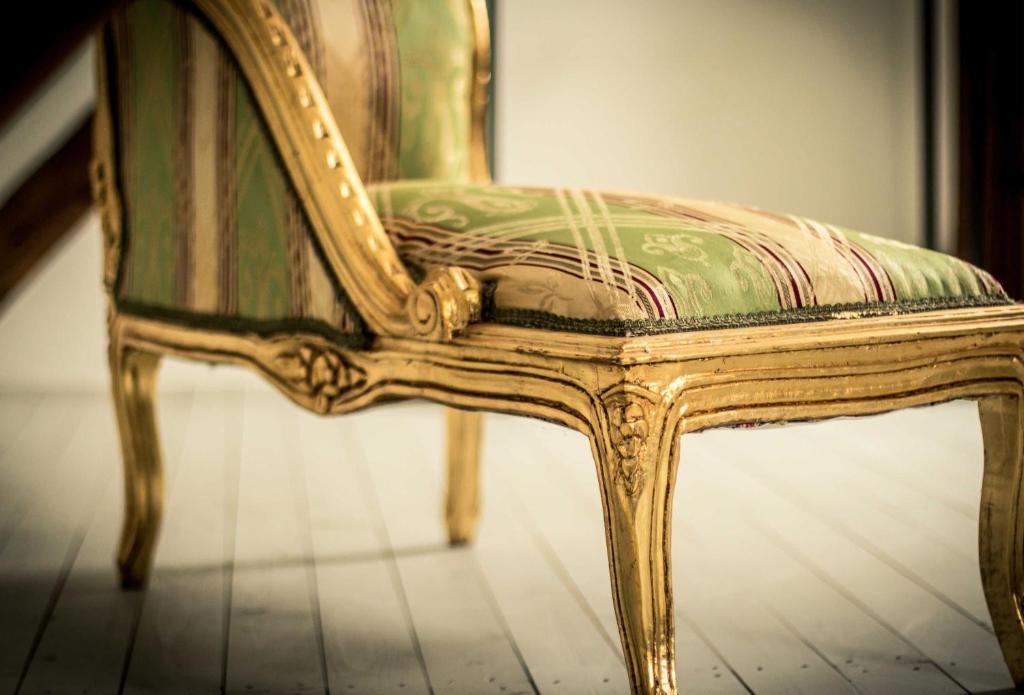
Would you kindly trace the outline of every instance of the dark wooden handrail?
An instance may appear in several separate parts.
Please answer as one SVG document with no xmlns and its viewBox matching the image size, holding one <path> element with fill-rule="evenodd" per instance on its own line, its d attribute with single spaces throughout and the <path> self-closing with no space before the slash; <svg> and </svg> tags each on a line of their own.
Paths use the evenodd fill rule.
<svg viewBox="0 0 1024 695">
<path fill-rule="evenodd" d="M 0 288 L 0 310 L 4 306 L 6 297 L 88 211 L 92 204 L 89 174 L 89 164 L 92 152 L 92 116 L 90 115 L 60 148 L 31 175 L 0 208 Z"/>
</svg>

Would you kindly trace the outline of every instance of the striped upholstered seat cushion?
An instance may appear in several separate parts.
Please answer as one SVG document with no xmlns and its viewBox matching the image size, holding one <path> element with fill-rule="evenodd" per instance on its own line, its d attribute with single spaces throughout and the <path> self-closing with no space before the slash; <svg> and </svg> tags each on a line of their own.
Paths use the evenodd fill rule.
<svg viewBox="0 0 1024 695">
<path fill-rule="evenodd" d="M 557 329 L 612 334 L 643 333 L 788 322 L 1007 303 L 1005 292 L 989 274 L 951 256 L 793 216 L 721 203 L 602 192 L 415 181 L 373 185 L 370 194 L 403 259 L 412 266 L 457 265 L 476 271 L 493 286 L 489 320 Z"/>
</svg>

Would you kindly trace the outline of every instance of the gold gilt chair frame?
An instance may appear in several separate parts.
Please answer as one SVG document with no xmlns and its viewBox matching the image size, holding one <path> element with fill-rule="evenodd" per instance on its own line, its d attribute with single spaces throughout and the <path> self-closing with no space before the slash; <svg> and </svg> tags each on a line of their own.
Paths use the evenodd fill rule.
<svg viewBox="0 0 1024 695">
<path fill-rule="evenodd" d="M 538 417 L 573 428 L 589 437 L 599 480 L 614 601 L 632 692 L 675 694 L 674 623 L 670 555 L 672 504 L 681 435 L 714 427 L 871 414 L 962 398 L 979 399 L 985 456 L 979 533 L 981 577 L 993 624 L 1014 683 L 1024 686 L 1024 629 L 1020 592 L 1024 575 L 1024 519 L 1021 514 L 1024 395 L 1024 310 L 1014 306 L 952 310 L 768 327 L 737 328 L 641 337 L 603 337 L 480 323 L 480 288 L 472 275 L 457 268 L 434 269 L 418 285 L 407 274 L 365 194 L 322 93 L 294 37 L 272 6 L 263 0 L 194 0 L 193 8 L 206 17 L 236 57 L 250 85 L 330 265 L 374 336 L 368 348 L 348 351 L 313 333 L 287 332 L 266 336 L 185 327 L 119 312 L 113 295 L 109 314 L 110 364 L 125 465 L 126 515 L 118 561 L 125 586 L 142 584 L 150 565 L 162 511 L 162 475 L 153 404 L 156 369 L 162 355 L 252 367 L 298 405 L 323 415 L 349 413 L 382 401 L 422 397 L 451 407 L 447 522 L 453 543 L 471 539 L 477 515 L 478 410 Z M 112 288 L 120 257 L 122 228 L 104 58 L 101 49 L 94 183 L 104 229 L 107 288 Z M 477 36 L 472 133 L 475 177 L 486 180 L 482 121 L 490 66 L 486 16 L 479 0 L 474 0 Z"/>
</svg>

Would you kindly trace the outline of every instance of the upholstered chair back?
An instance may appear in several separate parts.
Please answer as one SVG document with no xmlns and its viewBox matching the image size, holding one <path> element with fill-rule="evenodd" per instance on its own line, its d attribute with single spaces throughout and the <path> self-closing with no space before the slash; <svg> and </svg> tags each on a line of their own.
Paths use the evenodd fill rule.
<svg viewBox="0 0 1024 695">
<path fill-rule="evenodd" d="M 278 330 L 291 324 L 314 327 L 342 342 L 360 342 L 363 325 L 326 265 L 251 92 L 232 56 L 204 20 L 172 0 L 135 0 L 117 14 L 104 34 L 124 212 L 124 250 L 116 283 L 117 301 L 137 312 L 243 330 Z M 482 145 L 481 106 L 472 104 L 475 73 L 481 64 L 476 37 L 486 30 L 485 19 L 469 0 L 276 0 L 275 5 L 292 29 L 321 85 L 363 182 L 426 178 L 462 181 L 485 178 Z"/>
</svg>

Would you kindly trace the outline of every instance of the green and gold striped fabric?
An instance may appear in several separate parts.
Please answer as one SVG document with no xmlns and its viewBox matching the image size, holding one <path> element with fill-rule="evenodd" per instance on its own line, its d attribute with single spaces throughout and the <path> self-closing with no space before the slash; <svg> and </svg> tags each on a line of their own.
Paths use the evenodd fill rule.
<svg viewBox="0 0 1024 695">
<path fill-rule="evenodd" d="M 544 328 L 621 335 L 764 324 L 1007 303 L 1005 292 L 987 273 L 949 256 L 802 218 L 728 204 L 586 190 L 468 184 L 469 90 L 472 63 L 471 18 L 464 0 L 277 0 L 317 73 L 357 163 L 380 214 L 401 255 L 410 266 L 457 265 L 477 272 L 490 288 L 486 320 Z M 364 340 L 364 326 L 324 261 L 250 92 L 229 55 L 201 22 L 170 0 L 136 0 L 114 18 L 109 36 L 114 50 L 115 110 L 126 232 L 117 296 L 122 309 L 243 330 L 273 330 L 285 326 L 316 329 L 352 345 Z"/>
<path fill-rule="evenodd" d="M 250 91 L 230 55 L 204 23 L 170 0 L 135 0 L 114 16 L 110 29 L 121 186 L 125 205 L 125 250 L 116 293 L 123 309 L 215 322 L 219 319 L 246 328 L 298 324 L 317 326 L 349 342 L 361 340 L 363 325 L 327 268 Z M 470 107 L 469 96 L 473 58 L 472 18 L 466 0 L 277 0 L 277 5 L 305 51 L 321 83 L 361 175 L 369 181 L 421 176 L 465 181 L 469 174 Z"/>
<path fill-rule="evenodd" d="M 454 265 L 470 269 L 494 285 L 489 320 L 554 329 L 621 335 L 765 324 L 1006 303 L 1010 302 L 992 276 L 951 256 L 793 216 L 722 203 L 575 189 L 553 189 L 411 181 L 370 186 L 370 194 L 403 260 L 417 266 Z"/>
</svg>

